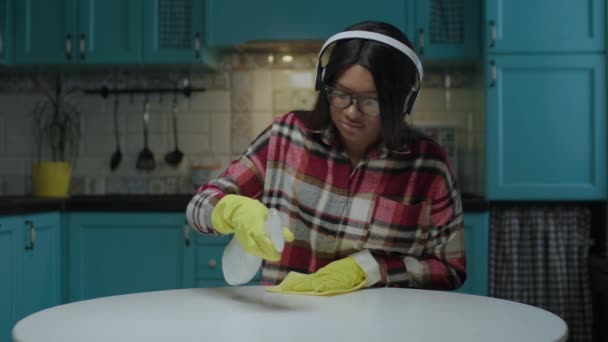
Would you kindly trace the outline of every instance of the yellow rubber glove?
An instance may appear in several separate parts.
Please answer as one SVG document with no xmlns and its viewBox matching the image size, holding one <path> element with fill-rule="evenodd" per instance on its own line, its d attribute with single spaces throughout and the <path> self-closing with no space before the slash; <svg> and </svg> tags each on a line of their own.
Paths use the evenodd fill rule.
<svg viewBox="0 0 608 342">
<path fill-rule="evenodd" d="M 366 282 L 366 274 L 352 257 L 346 257 L 346 258 L 335 261 L 318 270 L 317 272 L 308 275 L 295 272 L 290 272 L 284 280 L 278 285 L 267 289 L 270 292 L 310 295 L 332 295 L 350 292 L 357 290 L 364 286 Z"/>
<path fill-rule="evenodd" d="M 259 201 L 243 196 L 230 194 L 223 197 L 217 204 L 212 212 L 211 219 L 214 229 L 223 234 L 230 234 L 234 233 L 236 238 L 240 243 L 244 251 L 270 261 L 279 261 L 280 255 L 274 246 L 266 230 L 265 226 L 268 215 L 268 209 Z M 294 236 L 287 228 L 283 227 L 283 234 L 285 241 L 290 242 L 294 240 Z"/>
</svg>

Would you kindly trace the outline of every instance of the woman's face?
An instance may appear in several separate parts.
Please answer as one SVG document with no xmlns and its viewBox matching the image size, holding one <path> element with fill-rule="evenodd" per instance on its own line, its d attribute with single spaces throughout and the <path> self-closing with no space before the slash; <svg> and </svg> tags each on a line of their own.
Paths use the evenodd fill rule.
<svg viewBox="0 0 608 342">
<path fill-rule="evenodd" d="M 353 99 L 351 103 L 348 107 L 342 109 L 330 104 L 330 111 L 332 120 L 337 129 L 346 148 L 349 153 L 357 153 L 359 158 L 363 156 L 370 147 L 378 142 L 381 136 L 381 119 L 379 115 L 373 116 L 363 114 L 358 108 L 364 104 L 357 104 L 358 99 Z M 346 93 L 356 97 L 362 97 L 369 98 L 366 101 L 370 99 L 377 99 L 377 92 L 372 74 L 365 68 L 360 65 L 355 64 L 346 68 L 337 78 L 336 82 L 331 86 L 341 93 Z"/>
</svg>

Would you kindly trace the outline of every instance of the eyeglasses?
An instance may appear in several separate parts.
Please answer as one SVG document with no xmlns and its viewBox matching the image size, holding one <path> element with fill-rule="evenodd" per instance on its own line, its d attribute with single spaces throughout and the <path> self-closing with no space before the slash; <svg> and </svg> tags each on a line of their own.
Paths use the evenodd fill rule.
<svg viewBox="0 0 608 342">
<path fill-rule="evenodd" d="M 351 93 L 344 92 L 336 88 L 330 86 L 326 86 L 325 89 L 327 94 L 327 98 L 330 104 L 335 107 L 342 109 L 349 107 L 352 103 L 354 98 L 356 104 L 356 108 L 362 113 L 369 116 L 380 116 L 380 109 L 378 101 L 376 98 L 369 97 L 363 96 L 355 96 Z"/>
</svg>

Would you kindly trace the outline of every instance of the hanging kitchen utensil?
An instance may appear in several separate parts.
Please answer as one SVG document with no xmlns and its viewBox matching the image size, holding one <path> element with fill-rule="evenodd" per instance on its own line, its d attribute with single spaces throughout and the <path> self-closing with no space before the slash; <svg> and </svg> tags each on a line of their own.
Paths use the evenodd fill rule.
<svg viewBox="0 0 608 342">
<path fill-rule="evenodd" d="M 122 159 L 122 153 L 120 147 L 119 124 L 118 120 L 119 120 L 118 116 L 119 104 L 118 95 L 114 95 L 113 115 L 114 125 L 114 132 L 115 138 L 116 148 L 115 152 L 111 155 L 110 166 L 112 172 L 117 168 L 120 163 Z"/>
<path fill-rule="evenodd" d="M 144 105 L 144 148 L 140 152 L 137 160 L 136 167 L 137 170 L 148 172 L 152 171 L 155 167 L 155 162 L 154 155 L 148 146 L 148 135 L 149 113 L 149 104 L 146 98 Z"/>
<path fill-rule="evenodd" d="M 183 152 L 179 150 L 178 143 L 177 115 L 178 108 L 177 97 L 176 95 L 173 100 L 172 111 L 173 132 L 174 138 L 174 151 L 170 152 L 165 155 L 165 159 L 166 163 L 175 168 L 180 164 L 184 156 Z"/>
</svg>

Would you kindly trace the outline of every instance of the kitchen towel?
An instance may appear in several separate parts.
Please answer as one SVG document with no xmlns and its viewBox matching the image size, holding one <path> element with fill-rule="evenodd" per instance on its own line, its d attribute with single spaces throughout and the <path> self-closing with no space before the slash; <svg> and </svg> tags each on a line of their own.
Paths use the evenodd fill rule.
<svg viewBox="0 0 608 342">
<path fill-rule="evenodd" d="M 590 278 L 588 266 L 588 255 L 590 244 L 591 213 L 589 209 L 579 205 L 508 205 L 504 204 L 491 209 L 490 228 L 490 296 L 524 303 L 540 307 L 556 314 L 566 321 L 569 329 L 569 341 L 592 341 L 592 316 Z"/>
</svg>

